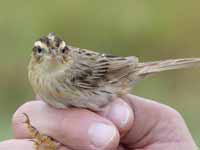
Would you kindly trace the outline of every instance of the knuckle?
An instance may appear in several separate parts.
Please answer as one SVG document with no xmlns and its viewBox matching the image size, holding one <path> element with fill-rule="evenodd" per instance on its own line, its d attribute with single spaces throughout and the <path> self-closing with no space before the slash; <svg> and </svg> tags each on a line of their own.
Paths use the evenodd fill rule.
<svg viewBox="0 0 200 150">
<path fill-rule="evenodd" d="M 162 106 L 161 110 L 162 109 L 163 109 L 162 113 L 165 119 L 169 120 L 167 121 L 172 120 L 170 121 L 174 120 L 173 121 L 175 120 L 181 122 L 179 121 L 183 122 L 183 118 L 180 112 L 174 108 L 167 106 Z"/>
</svg>

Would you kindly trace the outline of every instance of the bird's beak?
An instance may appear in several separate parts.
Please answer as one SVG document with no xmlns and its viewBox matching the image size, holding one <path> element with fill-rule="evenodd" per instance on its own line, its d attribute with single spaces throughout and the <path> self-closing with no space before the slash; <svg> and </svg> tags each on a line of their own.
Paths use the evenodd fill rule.
<svg viewBox="0 0 200 150">
<path fill-rule="evenodd" d="M 57 53 L 55 49 L 50 49 L 50 59 L 52 64 L 57 64 L 58 61 L 56 55 L 57 57 Z"/>
<path fill-rule="evenodd" d="M 51 53 L 54 58 L 56 55 L 56 50 L 55 49 L 51 49 Z"/>
</svg>

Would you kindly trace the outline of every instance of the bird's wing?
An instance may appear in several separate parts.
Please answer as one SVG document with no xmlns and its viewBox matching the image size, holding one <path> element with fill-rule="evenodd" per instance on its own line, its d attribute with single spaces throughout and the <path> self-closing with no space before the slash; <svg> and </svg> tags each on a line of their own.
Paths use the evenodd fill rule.
<svg viewBox="0 0 200 150">
<path fill-rule="evenodd" d="M 111 55 L 104 54 L 100 54 L 95 52 L 81 49 L 80 48 L 74 56 L 74 62 L 72 67 L 73 73 L 73 77 L 71 80 L 74 85 L 81 89 L 89 90 L 99 88 L 106 85 L 110 83 L 117 82 L 122 78 L 123 78 L 129 75 L 129 74 L 134 70 L 129 68 L 135 68 L 138 63 L 138 61 L 137 57 L 119 57 Z"/>
</svg>

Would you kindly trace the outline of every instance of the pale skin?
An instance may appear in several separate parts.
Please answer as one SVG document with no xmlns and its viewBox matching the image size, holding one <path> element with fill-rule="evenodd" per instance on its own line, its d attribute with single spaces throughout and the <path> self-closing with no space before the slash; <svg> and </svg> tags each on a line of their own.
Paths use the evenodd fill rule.
<svg viewBox="0 0 200 150">
<path fill-rule="evenodd" d="M 26 119 L 22 113 L 27 113 L 31 119 L 31 123 L 42 133 L 52 137 L 64 145 L 59 147 L 59 150 L 105 150 L 109 149 L 114 150 L 197 150 L 197 147 L 181 115 L 175 110 L 169 107 L 153 101 L 132 95 L 126 95 L 122 101 L 122 99 L 118 99 L 108 106 L 103 113 L 98 114 L 88 110 L 74 108 L 70 108 L 66 110 L 56 109 L 39 100 L 28 102 L 20 107 L 13 116 L 13 123 L 14 139 L 1 142 L 0 145 L 0 149 L 13 150 L 34 150 L 33 142 L 30 140 L 30 135 L 26 127 L 23 123 Z"/>
</svg>

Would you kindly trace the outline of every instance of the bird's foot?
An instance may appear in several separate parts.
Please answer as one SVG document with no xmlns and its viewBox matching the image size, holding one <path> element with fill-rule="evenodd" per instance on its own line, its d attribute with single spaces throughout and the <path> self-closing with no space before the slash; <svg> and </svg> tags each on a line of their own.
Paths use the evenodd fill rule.
<svg viewBox="0 0 200 150">
<path fill-rule="evenodd" d="M 30 141 L 33 141 L 35 146 L 35 150 L 56 150 L 59 144 L 52 138 L 48 136 L 41 134 L 40 133 L 31 123 L 29 117 L 25 112 L 24 115 L 26 118 L 25 122 L 24 122 L 26 125 L 31 136 L 32 139 L 34 139 Z"/>
</svg>

